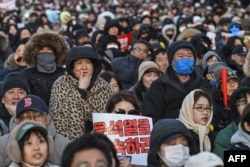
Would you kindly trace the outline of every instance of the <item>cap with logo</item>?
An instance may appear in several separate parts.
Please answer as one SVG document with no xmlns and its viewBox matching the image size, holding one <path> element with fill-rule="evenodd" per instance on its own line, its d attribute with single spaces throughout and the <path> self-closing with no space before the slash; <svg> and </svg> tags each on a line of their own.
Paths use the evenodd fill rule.
<svg viewBox="0 0 250 167">
<path fill-rule="evenodd" d="M 237 46 L 233 49 L 232 54 L 236 54 L 240 56 L 246 56 L 248 52 L 248 50 L 245 46 L 239 45 Z"/>
<path fill-rule="evenodd" d="M 41 98 L 37 96 L 33 95 L 27 95 L 18 102 L 16 110 L 16 117 L 17 117 L 23 112 L 27 110 L 31 110 L 42 113 L 46 112 L 47 114 L 48 110 L 48 107 L 45 101 Z"/>
<path fill-rule="evenodd" d="M 37 130 L 46 135 L 46 137 L 48 133 L 46 128 L 45 127 L 30 123 L 28 123 L 26 124 L 20 128 L 16 136 L 16 140 L 18 141 L 23 138 L 23 137 L 28 131 L 33 130 Z"/>
</svg>

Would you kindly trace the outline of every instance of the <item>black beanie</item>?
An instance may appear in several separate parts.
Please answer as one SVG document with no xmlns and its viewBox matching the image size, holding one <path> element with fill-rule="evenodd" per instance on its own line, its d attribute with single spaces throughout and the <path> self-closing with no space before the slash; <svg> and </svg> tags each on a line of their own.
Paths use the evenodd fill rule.
<svg viewBox="0 0 250 167">
<path fill-rule="evenodd" d="M 1 89 L 1 99 L 7 91 L 13 88 L 20 88 L 24 90 L 29 94 L 30 90 L 27 82 L 24 76 L 19 72 L 12 72 L 6 76 L 5 77 L 2 84 Z"/>
<path fill-rule="evenodd" d="M 168 48 L 167 50 L 168 60 L 171 64 L 171 62 L 176 51 L 182 48 L 186 48 L 190 49 L 193 53 L 194 57 L 194 60 L 196 60 L 196 52 L 192 44 L 187 41 L 183 40 L 179 40 L 181 41 L 176 41 L 172 43 L 171 44 Z"/>
</svg>

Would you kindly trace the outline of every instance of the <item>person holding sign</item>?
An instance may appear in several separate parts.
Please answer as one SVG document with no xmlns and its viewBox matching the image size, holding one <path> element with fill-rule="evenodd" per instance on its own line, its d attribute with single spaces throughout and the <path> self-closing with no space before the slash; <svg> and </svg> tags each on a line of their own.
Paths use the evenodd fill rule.
<svg viewBox="0 0 250 167">
<path fill-rule="evenodd" d="M 151 167 L 162 167 L 183 166 L 190 156 L 191 151 L 193 144 L 193 140 L 190 133 L 186 127 L 178 120 L 174 119 L 161 119 L 155 123 L 151 134 L 150 141 L 150 147 L 147 159 L 148 165 L 146 166 Z"/>
</svg>

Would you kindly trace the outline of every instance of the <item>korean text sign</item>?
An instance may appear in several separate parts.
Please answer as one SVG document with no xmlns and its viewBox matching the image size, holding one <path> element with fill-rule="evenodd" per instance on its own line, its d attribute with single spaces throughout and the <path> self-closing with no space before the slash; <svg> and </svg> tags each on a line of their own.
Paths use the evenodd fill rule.
<svg viewBox="0 0 250 167">
<path fill-rule="evenodd" d="M 149 146 L 150 136 L 153 126 L 151 118 L 142 116 L 128 115 L 122 114 L 100 113 L 93 113 L 93 127 L 96 132 L 104 134 L 108 136 L 114 144 L 117 150 L 118 156 L 131 156 L 131 163 L 138 165 L 147 165 L 147 155 L 149 150 Z"/>
</svg>

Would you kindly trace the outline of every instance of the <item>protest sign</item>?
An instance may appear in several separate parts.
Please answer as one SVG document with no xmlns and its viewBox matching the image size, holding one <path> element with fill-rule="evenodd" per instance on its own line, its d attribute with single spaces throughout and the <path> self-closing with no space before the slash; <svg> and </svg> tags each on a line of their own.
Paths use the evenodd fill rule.
<svg viewBox="0 0 250 167">
<path fill-rule="evenodd" d="M 150 135 L 153 127 L 152 119 L 148 117 L 131 115 L 120 114 L 102 113 L 93 113 L 93 127 L 96 132 L 104 134 L 108 136 L 114 144 L 116 148 L 117 152 L 117 156 L 126 156 L 131 157 L 131 163 L 137 165 L 147 165 L 147 156 L 149 148 Z"/>
</svg>

